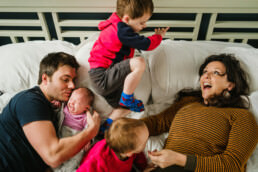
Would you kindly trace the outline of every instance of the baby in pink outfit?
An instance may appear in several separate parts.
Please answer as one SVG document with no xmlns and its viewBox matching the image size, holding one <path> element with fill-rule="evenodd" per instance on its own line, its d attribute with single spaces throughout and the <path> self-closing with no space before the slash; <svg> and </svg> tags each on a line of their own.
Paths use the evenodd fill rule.
<svg viewBox="0 0 258 172">
<path fill-rule="evenodd" d="M 90 110 L 90 108 L 92 105 L 94 97 L 93 93 L 87 88 L 77 88 L 76 91 L 75 89 L 71 95 L 71 96 L 66 105 L 63 109 L 64 115 L 64 119 L 62 123 L 62 127 L 64 127 L 66 126 L 73 129 L 73 130 L 80 131 L 84 129 L 87 123 L 86 118 L 86 111 Z"/>
<path fill-rule="evenodd" d="M 71 96 L 68 101 L 67 104 L 63 104 L 60 112 L 59 113 L 59 124 L 58 133 L 59 137 L 66 137 L 74 135 L 78 133 L 87 127 L 87 122 L 86 111 L 89 111 L 93 103 L 94 97 L 94 93 L 93 95 L 92 91 L 87 88 L 77 88 L 72 92 Z M 66 172 L 64 171 L 70 172 L 76 169 L 80 163 L 81 160 L 85 151 L 83 150 L 82 150 L 72 158 L 69 160 L 65 162 L 57 168 L 54 169 L 55 172 Z M 85 146 L 85 149 L 88 149 L 90 145 L 90 142 L 89 144 Z M 55 102 L 55 105 L 59 106 L 58 105 L 59 102 Z"/>
</svg>

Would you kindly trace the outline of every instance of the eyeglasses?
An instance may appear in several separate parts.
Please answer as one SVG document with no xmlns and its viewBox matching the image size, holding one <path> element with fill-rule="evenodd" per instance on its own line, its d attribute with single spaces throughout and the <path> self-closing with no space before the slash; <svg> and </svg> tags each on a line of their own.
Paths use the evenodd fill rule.
<svg viewBox="0 0 258 172">
<path fill-rule="evenodd" d="M 212 71 L 208 72 L 207 70 L 204 70 L 201 76 L 204 76 L 202 75 L 206 74 L 210 76 L 218 76 L 222 77 L 226 75 L 226 73 L 221 73 L 217 71 Z"/>
</svg>

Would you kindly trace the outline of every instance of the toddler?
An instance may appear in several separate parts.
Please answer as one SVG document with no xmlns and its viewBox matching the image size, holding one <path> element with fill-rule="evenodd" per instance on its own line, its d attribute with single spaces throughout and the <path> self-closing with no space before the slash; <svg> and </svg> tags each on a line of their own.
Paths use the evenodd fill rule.
<svg viewBox="0 0 258 172">
<path fill-rule="evenodd" d="M 145 60 L 141 57 L 137 57 L 133 58 L 135 49 L 144 50 L 154 50 L 161 42 L 163 37 L 168 29 L 169 28 L 155 29 L 155 35 L 147 37 L 142 36 L 137 33 L 146 27 L 146 23 L 153 13 L 153 4 L 152 0 L 117 0 L 116 12 L 115 12 L 105 21 L 99 22 L 99 28 L 101 32 L 91 51 L 89 60 L 90 68 L 89 74 L 93 85 L 96 91 L 106 99 L 106 100 L 113 108 L 123 110 L 127 112 L 134 111 L 139 112 L 145 110 L 141 100 L 134 99 L 134 92 L 142 76 L 145 69 Z"/>
<path fill-rule="evenodd" d="M 89 111 L 93 103 L 94 97 L 94 93 L 93 95 L 92 91 L 87 88 L 77 88 L 72 92 L 71 96 L 68 101 L 67 104 L 63 104 L 61 110 L 58 115 L 59 115 L 59 124 L 58 133 L 59 137 L 66 137 L 74 135 L 86 128 L 87 123 L 86 116 L 86 111 Z M 55 172 L 70 172 L 76 169 L 79 165 L 85 151 L 89 148 L 90 144 L 89 142 L 88 145 L 85 146 L 85 150 L 81 151 L 72 158 L 69 160 L 65 162 L 57 168 L 54 169 Z M 55 106 L 59 106 L 59 102 L 51 102 L 55 104 Z"/>
<path fill-rule="evenodd" d="M 143 171 L 147 166 L 147 161 L 143 151 L 145 147 L 149 134 L 148 130 L 144 122 L 140 120 L 127 118 L 120 118 L 112 123 L 109 129 L 105 133 L 105 139 L 98 142 L 90 149 L 84 157 L 80 166 L 77 170 L 77 172 L 107 171 L 110 172 L 131 172 L 133 165 L 137 167 L 138 170 Z"/>
</svg>

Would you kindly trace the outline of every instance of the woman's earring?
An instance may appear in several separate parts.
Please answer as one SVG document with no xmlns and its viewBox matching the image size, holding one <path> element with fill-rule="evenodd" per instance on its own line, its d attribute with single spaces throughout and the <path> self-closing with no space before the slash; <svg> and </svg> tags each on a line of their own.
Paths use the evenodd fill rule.
<svg viewBox="0 0 258 172">
<path fill-rule="evenodd" d="M 223 95 L 226 99 L 227 97 L 227 99 L 231 97 L 231 96 L 228 90 L 224 90 Z"/>
</svg>

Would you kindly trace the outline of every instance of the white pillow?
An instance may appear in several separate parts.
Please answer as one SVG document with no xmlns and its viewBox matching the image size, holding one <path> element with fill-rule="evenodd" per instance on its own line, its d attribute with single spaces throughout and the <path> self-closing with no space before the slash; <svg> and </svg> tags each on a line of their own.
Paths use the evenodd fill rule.
<svg viewBox="0 0 258 172">
<path fill-rule="evenodd" d="M 77 61 L 80 65 L 80 67 L 78 70 L 78 75 L 76 81 L 76 85 L 79 86 L 88 86 L 90 85 L 90 81 L 88 72 L 90 68 L 88 61 L 89 55 L 90 57 L 90 52 L 93 46 L 93 45 L 97 39 L 98 38 L 98 34 L 94 34 L 86 40 L 76 47 L 76 49 L 75 56 Z"/>
<path fill-rule="evenodd" d="M 213 54 L 217 54 L 224 48 L 228 46 L 245 47 L 250 47 L 248 44 L 230 43 L 211 41 L 180 41 L 164 40 L 158 48 L 151 52 L 144 52 L 144 56 L 148 59 L 149 66 L 152 86 L 152 97 L 153 103 L 160 103 L 163 101 L 167 102 L 169 101 L 173 102 L 175 94 L 180 90 L 184 88 L 196 88 L 199 86 L 199 82 L 198 71 L 200 66 L 203 62 L 206 57 Z"/>
<path fill-rule="evenodd" d="M 152 52 L 146 52 L 145 56 L 146 55 L 149 62 L 150 71 L 152 86 L 152 99 L 154 104 L 159 103 L 163 100 L 170 100 L 172 102 L 176 93 L 183 88 L 187 87 L 196 88 L 198 85 L 198 67 L 206 56 L 210 54 L 207 50 L 197 45 L 192 45 L 189 43 L 181 41 L 175 41 L 167 40 L 162 42 L 160 46 Z"/>
<path fill-rule="evenodd" d="M 256 148 L 249 160 L 248 159 L 247 166 L 247 172 L 256 172 L 258 168 L 258 146 L 256 146 Z M 250 111 L 252 112 L 256 119 L 257 124 L 258 122 L 258 91 L 254 91 L 256 92 L 251 93 L 251 95 L 249 96 L 251 104 L 251 108 Z"/>
<path fill-rule="evenodd" d="M 78 74 L 76 82 L 76 86 L 79 87 L 87 87 L 91 89 L 94 93 L 95 101 L 94 99 L 93 107 L 103 118 L 107 118 L 108 114 L 111 113 L 112 109 L 112 107 L 107 103 L 103 97 L 97 94 L 95 90 L 91 86 L 88 72 L 90 68 L 88 61 L 89 55 L 90 57 L 90 52 L 92 48 L 93 44 L 94 44 L 98 37 L 98 34 L 95 34 L 93 35 L 76 47 L 75 57 L 80 65 L 80 67 L 78 70 Z"/>
<path fill-rule="evenodd" d="M 258 90 L 258 75 L 257 77 L 258 71 L 258 49 L 252 48 L 234 47 L 229 47 L 224 49 L 220 52 L 225 53 L 227 53 L 234 54 L 237 59 L 241 62 L 242 67 L 247 73 L 250 78 L 250 92 L 252 92 L 256 90 Z"/>
<path fill-rule="evenodd" d="M 39 69 L 39 65 L 42 58 L 49 53 L 62 51 L 73 55 L 73 50 L 74 46 L 70 43 L 62 41 L 29 41 L 31 42 L 11 44 L 5 45 L 0 47 L 0 55 L 1 53 L 0 59 L 1 63 L 0 64 L 0 90 L 5 93 L 9 92 L 10 93 L 17 92 L 37 85 L 38 75 Z"/>
<path fill-rule="evenodd" d="M 257 121 L 258 124 L 258 90 L 256 91 L 251 93 L 251 95 L 249 96 L 251 104 L 251 110 L 250 108 L 251 111 L 254 115 Z"/>
<path fill-rule="evenodd" d="M 4 94 L 0 96 L 0 114 L 3 110 L 3 109 L 14 95 L 18 93 L 15 92 L 11 92 L 13 93 L 4 93 Z"/>
<path fill-rule="evenodd" d="M 107 103 L 103 97 L 97 94 L 96 93 L 92 87 L 90 83 L 88 72 L 90 68 L 89 66 L 88 59 L 90 55 L 90 51 L 91 51 L 93 45 L 97 39 L 99 34 L 95 34 L 90 37 L 84 42 L 77 47 L 77 50 L 75 54 L 76 58 L 80 65 L 80 67 L 78 71 L 78 76 L 76 84 L 79 88 L 79 86 L 89 87 L 95 93 L 96 101 L 94 101 L 94 107 L 100 114 L 101 115 L 106 117 L 112 110 L 112 107 Z M 146 68 L 146 69 L 140 82 L 138 86 L 135 91 L 135 97 L 143 101 L 144 104 L 146 104 L 150 96 L 151 90 L 151 86 L 149 69 L 147 63 Z"/>
</svg>

